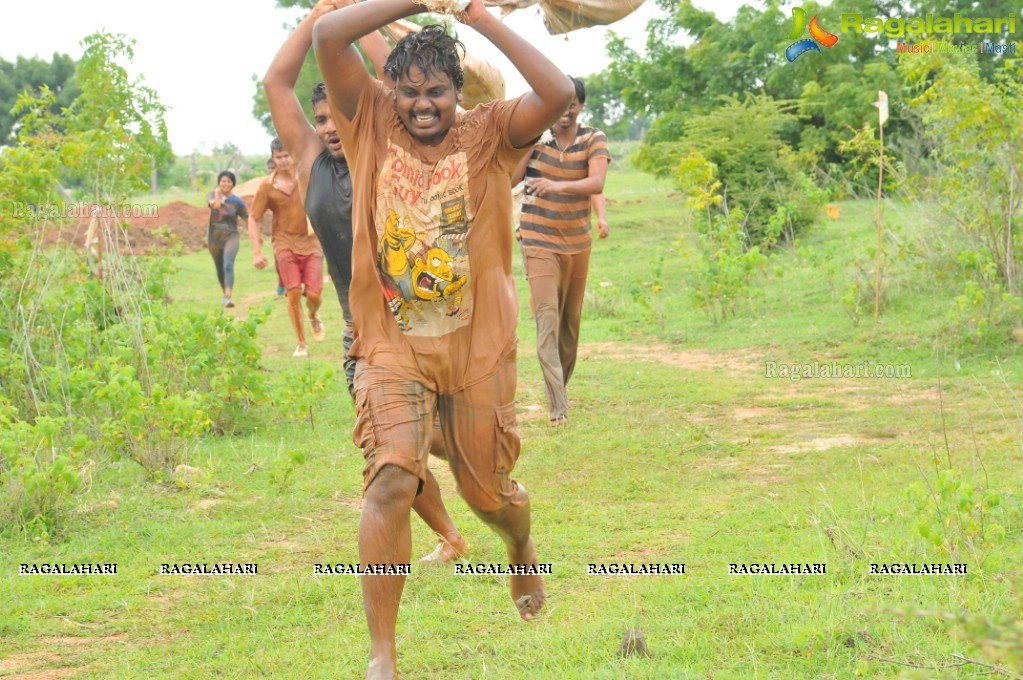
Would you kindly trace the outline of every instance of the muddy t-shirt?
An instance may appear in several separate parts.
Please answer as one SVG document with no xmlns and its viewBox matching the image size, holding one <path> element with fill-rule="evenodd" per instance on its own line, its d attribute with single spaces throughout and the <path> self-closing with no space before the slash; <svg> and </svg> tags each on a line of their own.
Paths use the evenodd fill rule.
<svg viewBox="0 0 1023 680">
<path fill-rule="evenodd" d="M 351 279 L 352 223 L 352 181 L 346 159 L 335 159 L 326 148 L 313 162 L 309 174 L 304 207 L 313 228 L 323 248 L 329 271 L 341 302 L 345 319 L 350 319 L 348 300 L 348 289 Z"/>
<path fill-rule="evenodd" d="M 297 255 L 322 255 L 322 249 L 315 233 L 310 233 L 306 215 L 297 185 L 290 195 L 274 186 L 276 172 L 260 184 L 253 201 L 252 214 L 258 222 L 268 208 L 272 213 L 272 224 L 271 237 L 275 254 L 288 250 Z"/>
<path fill-rule="evenodd" d="M 211 205 L 209 227 L 237 233 L 238 229 L 238 218 L 248 219 L 247 207 L 242 199 L 233 194 L 221 200 L 220 208 L 214 209 Z M 215 190 L 208 193 L 208 204 L 213 202 L 216 195 Z"/>
<path fill-rule="evenodd" d="M 438 146 L 424 146 L 411 137 L 396 114 L 389 90 L 376 81 L 364 91 L 352 122 L 335 109 L 334 114 L 353 178 L 353 268 L 350 298 L 356 338 L 350 354 L 419 382 L 440 393 L 454 393 L 491 375 L 515 347 L 518 304 L 511 268 L 511 175 L 521 157 L 532 148 L 514 149 L 508 138 L 508 125 L 519 100 L 492 102 L 458 114 L 455 123 Z"/>
</svg>

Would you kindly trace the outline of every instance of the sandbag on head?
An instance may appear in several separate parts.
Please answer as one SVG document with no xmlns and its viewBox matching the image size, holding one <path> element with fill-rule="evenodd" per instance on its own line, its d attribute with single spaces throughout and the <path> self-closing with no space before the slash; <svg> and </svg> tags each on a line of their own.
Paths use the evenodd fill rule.
<svg viewBox="0 0 1023 680">
<path fill-rule="evenodd" d="M 539 4 L 543 12 L 545 25 L 550 33 L 554 35 L 567 33 L 574 30 L 600 25 L 609 25 L 627 16 L 640 7 L 644 0 L 539 0 Z M 485 4 L 491 4 L 485 0 Z"/>
<path fill-rule="evenodd" d="M 542 10 L 544 23 L 550 34 L 563 34 L 578 29 L 601 25 L 609 25 L 627 16 L 640 7 L 644 0 L 483 0 L 486 6 L 499 8 L 503 16 L 517 9 L 524 9 L 539 3 Z"/>
</svg>

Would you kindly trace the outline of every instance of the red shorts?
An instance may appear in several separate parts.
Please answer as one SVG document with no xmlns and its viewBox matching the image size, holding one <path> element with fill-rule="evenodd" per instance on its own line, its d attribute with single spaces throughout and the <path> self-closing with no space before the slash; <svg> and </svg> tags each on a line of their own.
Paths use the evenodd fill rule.
<svg viewBox="0 0 1023 680">
<path fill-rule="evenodd" d="M 321 294 L 323 287 L 322 257 L 320 254 L 298 255 L 289 250 L 283 250 L 275 253 L 275 259 L 280 278 L 283 282 L 285 289 L 290 290 L 304 285 L 306 294 L 312 293 Z"/>
</svg>

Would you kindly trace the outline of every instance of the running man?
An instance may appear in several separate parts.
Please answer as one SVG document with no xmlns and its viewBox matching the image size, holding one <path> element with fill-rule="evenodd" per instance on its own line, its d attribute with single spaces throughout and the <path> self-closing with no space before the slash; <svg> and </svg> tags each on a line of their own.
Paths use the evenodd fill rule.
<svg viewBox="0 0 1023 680">
<path fill-rule="evenodd" d="M 398 41 L 383 70 L 397 84 L 391 89 L 371 77 L 354 45 L 359 37 L 426 8 L 410 0 L 371 0 L 322 16 L 313 32 L 316 54 L 353 175 L 353 271 L 351 300 L 355 337 L 351 354 L 359 359 L 355 380 L 357 411 L 355 441 L 365 452 L 364 503 L 358 535 L 362 564 L 408 564 L 411 553 L 410 508 L 427 475 L 427 459 L 435 412 L 439 414 L 445 450 L 460 493 L 475 513 L 504 540 L 510 564 L 538 565 L 537 549 L 531 535 L 529 503 L 525 488 L 510 478 L 520 450 L 515 411 L 517 297 L 511 270 L 511 173 L 543 131 L 555 122 L 572 100 L 572 84 L 546 57 L 473 0 L 459 19 L 492 42 L 520 72 L 533 90 L 517 99 L 480 105 L 468 112 L 456 111 L 463 79 L 457 44 L 441 26 L 429 26 Z M 405 576 L 363 576 L 361 583 L 372 648 L 367 678 L 393 678 L 396 674 L 395 628 Z M 523 620 L 537 616 L 545 600 L 543 579 L 534 572 L 510 576 L 511 596 Z"/>
<path fill-rule="evenodd" d="M 323 250 L 315 234 L 310 233 L 291 157 L 278 137 L 271 142 L 271 152 L 276 168 L 269 178 L 263 181 L 257 190 L 248 222 L 249 236 L 252 245 L 254 265 L 258 269 L 266 268 L 268 260 L 261 250 L 262 240 L 259 224 L 268 208 L 272 214 L 272 242 L 276 266 L 285 287 L 288 300 L 288 312 L 299 343 L 292 357 L 308 357 L 308 349 L 305 335 L 301 299 L 306 297 L 306 309 L 314 339 L 319 342 L 325 340 L 325 328 L 317 313 L 322 301 L 323 276 L 322 267 Z"/>
<path fill-rule="evenodd" d="M 310 126 L 296 96 L 295 86 L 305 59 L 312 45 L 313 24 L 318 17 L 336 8 L 330 0 L 321 0 L 286 41 L 271 64 L 263 80 L 273 123 L 287 148 L 293 150 L 300 191 L 304 194 L 305 210 L 323 247 L 328 267 L 346 323 L 343 339 L 345 372 L 350 394 L 354 397 L 355 358 L 349 358 L 352 336 L 348 291 L 351 278 L 352 226 L 352 178 L 327 100 L 326 90 L 322 84 L 313 89 L 312 100 L 315 128 Z M 413 508 L 441 540 L 433 551 L 422 559 L 427 562 L 450 562 L 467 553 L 468 546 L 444 507 L 440 487 L 432 473 L 428 472 L 422 492 L 417 498 Z M 360 41 L 382 78 L 384 62 L 390 49 L 383 37 L 374 31 Z M 430 453 L 443 458 L 443 447 L 435 440 Z M 435 439 L 439 440 L 439 427 Z"/>
</svg>

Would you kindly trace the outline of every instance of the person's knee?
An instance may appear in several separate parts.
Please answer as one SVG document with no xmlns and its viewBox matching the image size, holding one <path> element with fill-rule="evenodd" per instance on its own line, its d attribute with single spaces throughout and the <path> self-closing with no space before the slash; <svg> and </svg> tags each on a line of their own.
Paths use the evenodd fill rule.
<svg viewBox="0 0 1023 680">
<path fill-rule="evenodd" d="M 301 285 L 297 287 L 289 288 L 287 291 L 287 295 L 289 306 L 296 307 L 300 305 L 302 294 L 302 290 Z"/>
<path fill-rule="evenodd" d="M 320 293 L 316 292 L 307 292 L 306 295 L 308 305 L 319 306 L 322 301 L 322 297 Z"/>
<path fill-rule="evenodd" d="M 475 513 L 486 520 L 496 516 L 510 506 L 520 507 L 528 503 L 528 498 L 523 487 L 512 480 L 505 474 L 494 474 L 494 483 L 489 489 L 477 484 L 461 485 L 459 489 L 464 500 Z"/>
<path fill-rule="evenodd" d="M 420 480 L 416 475 L 400 467 L 388 464 L 383 466 L 371 481 L 365 491 L 365 499 L 366 503 L 381 509 L 410 507 L 418 491 Z"/>
<path fill-rule="evenodd" d="M 536 299 L 533 306 L 534 310 L 534 314 L 538 320 L 545 317 L 552 320 L 556 319 L 558 315 L 558 303 L 556 299 L 545 299 Z"/>
</svg>

